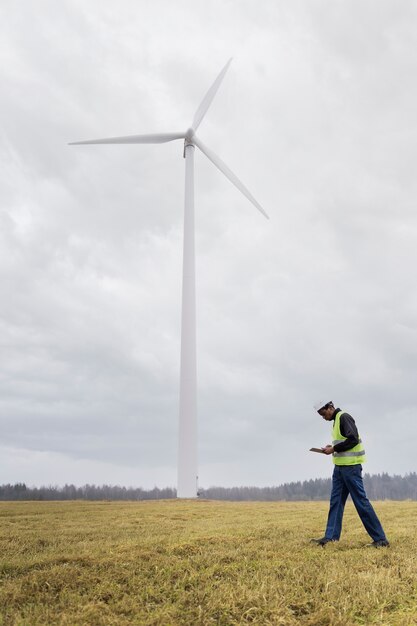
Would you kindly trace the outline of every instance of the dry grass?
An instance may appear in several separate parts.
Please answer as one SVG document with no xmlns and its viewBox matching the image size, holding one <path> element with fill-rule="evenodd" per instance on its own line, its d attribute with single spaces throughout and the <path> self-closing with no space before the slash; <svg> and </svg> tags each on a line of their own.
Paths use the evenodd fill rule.
<svg viewBox="0 0 417 626">
<path fill-rule="evenodd" d="M 363 547 L 369 541 L 352 506 L 348 503 L 342 542 L 321 548 L 308 543 L 309 538 L 322 535 L 327 512 L 327 503 L 241 503 L 198 501 L 155 501 L 151 502 L 89 502 L 0 503 L 0 600 L 2 625 L 112 625 L 141 624 L 154 625 L 259 624 L 324 626 L 328 625 L 381 624 L 396 626 L 417 624 L 417 541 L 416 530 L 417 502 L 379 503 L 375 506 L 392 544 L 391 548 L 377 550 Z"/>
</svg>

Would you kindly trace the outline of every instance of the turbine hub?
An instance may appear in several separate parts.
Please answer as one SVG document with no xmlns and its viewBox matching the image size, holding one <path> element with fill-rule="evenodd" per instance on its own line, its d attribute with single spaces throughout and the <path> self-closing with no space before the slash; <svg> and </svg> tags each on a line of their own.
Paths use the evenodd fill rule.
<svg viewBox="0 0 417 626">
<path fill-rule="evenodd" d="M 183 155 L 185 159 L 185 151 L 187 146 L 192 146 L 194 149 L 194 144 L 192 140 L 195 133 L 194 129 L 190 127 L 186 132 L 184 140 L 184 148 Z"/>
<path fill-rule="evenodd" d="M 194 129 L 190 127 L 186 132 L 185 137 L 185 141 L 188 143 L 192 143 L 192 140 L 195 133 Z"/>
</svg>

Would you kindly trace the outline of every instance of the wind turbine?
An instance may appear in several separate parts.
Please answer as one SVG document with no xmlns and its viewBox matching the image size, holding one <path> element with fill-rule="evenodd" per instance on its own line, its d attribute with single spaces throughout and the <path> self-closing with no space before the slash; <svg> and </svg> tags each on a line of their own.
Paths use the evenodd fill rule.
<svg viewBox="0 0 417 626">
<path fill-rule="evenodd" d="M 215 96 L 232 60 L 230 58 L 206 94 L 195 114 L 191 127 L 184 132 L 149 134 L 107 138 L 75 142 L 69 145 L 98 144 L 158 144 L 180 139 L 184 139 L 185 176 L 185 197 L 184 220 L 182 301 L 181 344 L 179 428 L 177 498 L 197 498 L 197 399 L 195 281 L 194 209 L 194 150 L 196 145 L 206 156 L 246 197 L 265 217 L 269 219 L 267 214 L 245 186 L 218 156 L 202 143 L 195 134 Z"/>
</svg>

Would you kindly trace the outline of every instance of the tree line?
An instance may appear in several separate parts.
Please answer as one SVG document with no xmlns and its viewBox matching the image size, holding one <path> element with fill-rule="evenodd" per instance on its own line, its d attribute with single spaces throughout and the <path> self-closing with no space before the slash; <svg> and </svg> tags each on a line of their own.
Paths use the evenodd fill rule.
<svg viewBox="0 0 417 626">
<path fill-rule="evenodd" d="M 29 487 L 24 483 L 0 485 L 0 501 L 33 500 L 145 500 L 171 499 L 176 497 L 176 489 L 170 487 L 162 488 L 155 487 L 149 490 L 139 488 L 110 485 L 86 485 L 79 487 L 71 484 L 62 486 Z M 244 501 L 295 501 L 328 500 L 331 489 L 331 478 L 320 478 L 288 483 L 277 486 L 265 487 L 244 486 L 236 487 L 225 487 L 215 486 L 199 490 L 199 497 L 205 499 Z M 386 473 L 370 475 L 364 474 L 364 482 L 368 497 L 372 500 L 417 500 L 417 472 L 412 472 L 404 476 L 396 475 L 391 476 Z"/>
<path fill-rule="evenodd" d="M 24 483 L 16 483 L 14 484 L 6 484 L 0 485 L 0 501 L 33 500 L 39 501 L 46 500 L 50 501 L 57 500 L 143 500 L 170 499 L 176 497 L 176 490 L 172 488 L 164 488 L 160 489 L 156 487 L 150 490 L 146 490 L 141 488 L 126 487 L 110 485 L 92 485 L 88 484 L 78 487 L 72 484 L 66 484 L 63 486 L 53 486 L 29 487 Z"/>
<path fill-rule="evenodd" d="M 293 482 L 271 487 L 212 487 L 201 491 L 202 496 L 209 499 L 229 500 L 292 501 L 327 500 L 331 491 L 331 478 L 320 478 L 303 481 Z M 369 500 L 417 500 L 417 473 L 413 472 L 402 476 L 397 475 L 391 476 L 386 473 L 370 475 L 364 474 L 364 484 Z"/>
</svg>

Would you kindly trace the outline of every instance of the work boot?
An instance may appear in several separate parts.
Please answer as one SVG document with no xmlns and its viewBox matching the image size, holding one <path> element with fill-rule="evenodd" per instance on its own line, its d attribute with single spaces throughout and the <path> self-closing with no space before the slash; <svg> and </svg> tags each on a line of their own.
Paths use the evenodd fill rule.
<svg viewBox="0 0 417 626">
<path fill-rule="evenodd" d="M 383 539 L 383 540 L 374 541 L 366 546 L 367 547 L 372 547 L 376 548 L 383 547 L 389 547 L 390 545 L 389 541 L 387 539 Z"/>
<path fill-rule="evenodd" d="M 329 539 L 325 537 L 323 537 L 319 539 L 314 539 L 314 538 L 310 540 L 311 543 L 315 543 L 323 547 L 328 543 L 331 542 L 335 542 L 338 540 L 334 539 Z"/>
</svg>

